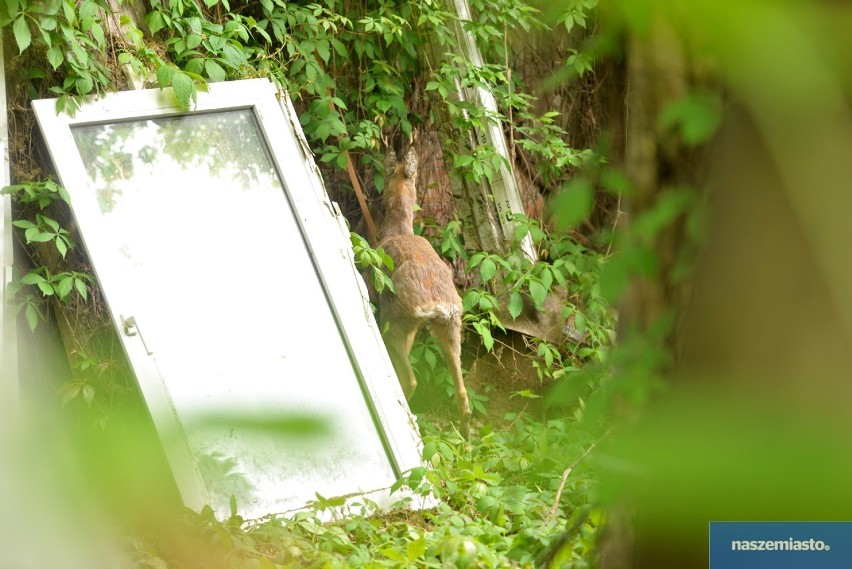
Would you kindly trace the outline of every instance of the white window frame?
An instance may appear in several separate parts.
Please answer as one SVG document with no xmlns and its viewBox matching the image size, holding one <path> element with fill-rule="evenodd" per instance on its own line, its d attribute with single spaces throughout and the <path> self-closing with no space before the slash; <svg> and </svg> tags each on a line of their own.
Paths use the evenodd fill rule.
<svg viewBox="0 0 852 569">
<path fill-rule="evenodd" d="M 285 187 L 287 196 L 324 289 L 366 401 L 372 406 L 372 414 L 394 473 L 398 476 L 422 464 L 419 432 L 400 387 L 370 308 L 364 283 L 355 267 L 345 221 L 328 197 L 288 96 L 265 79 L 250 80 L 211 84 L 208 91 L 199 93 L 191 112 L 178 108 L 171 90 L 154 89 L 116 93 L 84 101 L 73 117 L 56 111 L 55 100 L 34 100 L 33 106 L 61 181 L 70 194 L 72 208 L 83 240 L 93 262 L 96 276 L 104 291 L 112 319 L 157 429 L 162 432 L 182 432 L 180 420 L 170 400 L 167 387 L 140 335 L 128 336 L 123 331 L 122 316 L 133 315 L 133 300 L 114 284 L 117 280 L 109 266 L 98 266 L 97 259 L 111 254 L 98 234 L 97 209 L 89 202 L 75 201 L 75 189 L 90 182 L 71 132 L 73 126 L 203 112 L 252 108 Z M 194 458 L 185 439 L 162 443 L 185 504 L 199 511 L 209 500 Z M 377 488 L 367 496 L 381 505 L 388 505 L 401 498 L 398 493 L 391 497 L 387 488 Z M 428 500 L 418 503 L 413 507 L 426 507 Z"/>
<path fill-rule="evenodd" d="M 7 290 L 13 278 L 13 240 L 11 220 L 11 196 L 3 194 L 0 198 L 0 258 L 2 262 L 0 269 L 0 293 L 2 297 L 0 301 L 0 393 L 1 405 L 8 410 L 7 414 L 12 415 L 18 404 L 20 393 L 19 388 L 16 319 L 8 298 Z M 0 189 L 11 183 L 9 156 L 9 135 L 8 131 L 4 52 L 2 30 L 0 30 Z"/>
</svg>

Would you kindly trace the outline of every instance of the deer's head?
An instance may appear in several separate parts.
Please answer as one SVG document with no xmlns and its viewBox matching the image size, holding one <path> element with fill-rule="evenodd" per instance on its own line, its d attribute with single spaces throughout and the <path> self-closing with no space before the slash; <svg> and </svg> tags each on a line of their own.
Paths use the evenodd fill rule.
<svg viewBox="0 0 852 569">
<path fill-rule="evenodd" d="M 397 158 L 396 154 L 393 149 L 389 149 L 385 157 L 384 163 L 385 179 L 386 181 L 384 193 L 386 198 L 386 204 L 388 198 L 400 197 L 409 197 L 412 201 L 416 201 L 416 184 L 418 163 L 416 153 L 412 145 L 405 153 L 401 162 Z"/>
</svg>

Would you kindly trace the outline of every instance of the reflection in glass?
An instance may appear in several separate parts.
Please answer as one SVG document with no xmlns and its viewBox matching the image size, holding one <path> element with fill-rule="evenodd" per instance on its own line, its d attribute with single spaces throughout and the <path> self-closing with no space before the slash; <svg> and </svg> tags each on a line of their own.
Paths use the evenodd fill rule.
<svg viewBox="0 0 852 569">
<path fill-rule="evenodd" d="M 252 110 L 242 110 L 73 127 L 73 133 L 90 178 L 92 191 L 102 214 L 102 235 L 108 235 L 124 288 L 134 300 L 134 314 L 145 343 L 157 362 L 218 514 L 227 515 L 232 494 L 242 515 L 253 518 L 298 507 L 319 494 L 333 496 L 392 485 L 394 475 L 276 169 Z"/>
</svg>

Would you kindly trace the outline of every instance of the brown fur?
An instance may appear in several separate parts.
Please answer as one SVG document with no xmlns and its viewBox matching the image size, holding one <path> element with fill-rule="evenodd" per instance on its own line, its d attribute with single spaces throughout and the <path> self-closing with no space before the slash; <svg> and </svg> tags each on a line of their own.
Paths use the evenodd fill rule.
<svg viewBox="0 0 852 569">
<path fill-rule="evenodd" d="M 467 437 L 471 412 L 462 374 L 460 356 L 462 303 L 453 283 L 452 273 L 425 238 L 413 234 L 413 207 L 416 201 L 416 156 L 410 148 L 402 163 L 398 163 L 391 150 L 384 166 L 388 180 L 383 196 L 385 216 L 380 234 L 381 240 L 379 244 L 394 260 L 395 268 L 392 276 L 395 292 L 383 294 L 380 299 L 381 317 L 387 325 L 385 339 L 391 359 L 406 396 L 410 397 L 416 386 L 416 380 L 408 358 L 418 330 L 425 325 L 438 343 L 454 379 L 456 404 L 462 419 L 462 430 Z"/>
</svg>

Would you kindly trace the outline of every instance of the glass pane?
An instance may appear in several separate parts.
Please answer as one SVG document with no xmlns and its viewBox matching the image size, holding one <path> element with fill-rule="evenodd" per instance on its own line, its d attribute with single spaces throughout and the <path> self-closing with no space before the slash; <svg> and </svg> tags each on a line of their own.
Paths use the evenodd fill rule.
<svg viewBox="0 0 852 569">
<path fill-rule="evenodd" d="M 101 210 L 101 235 L 108 236 L 124 289 L 134 301 L 134 314 L 143 340 L 157 362 L 218 514 L 227 514 L 230 495 L 235 495 L 240 513 L 250 518 L 299 507 L 316 495 L 333 496 L 390 486 L 394 475 L 313 264 L 252 110 L 242 110 L 73 127 L 73 133 L 91 181 L 90 189 Z"/>
</svg>

